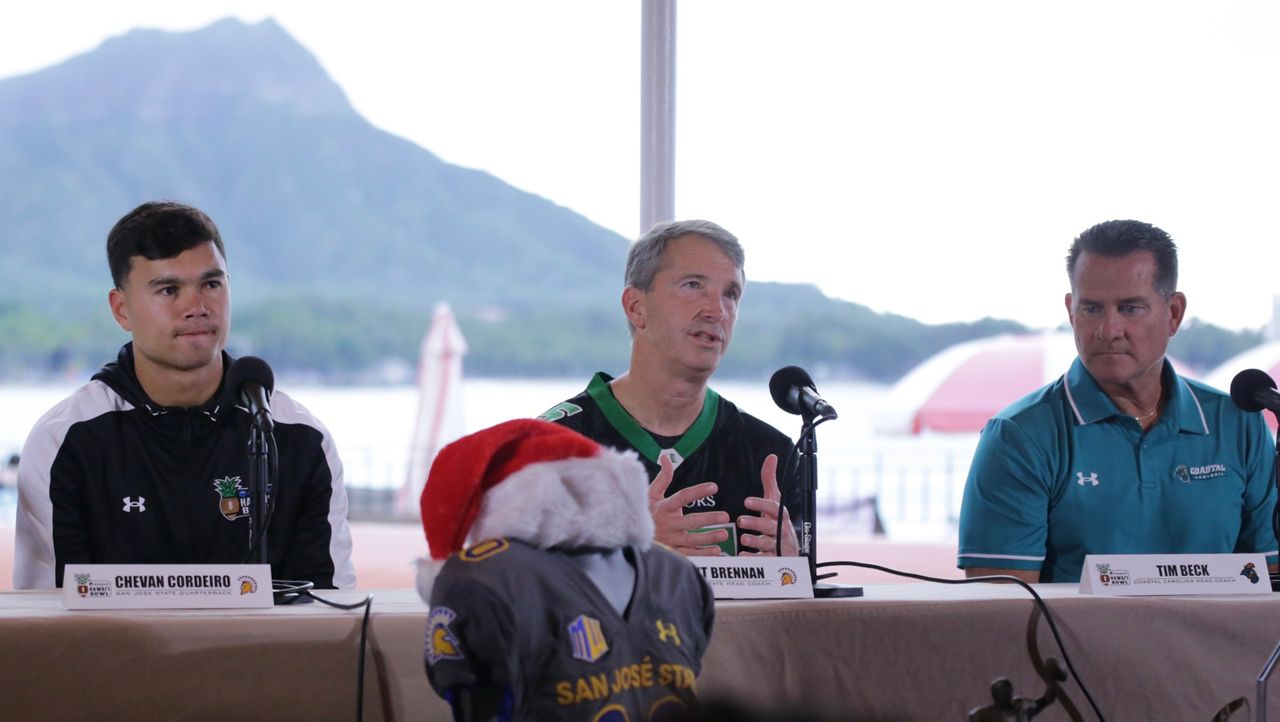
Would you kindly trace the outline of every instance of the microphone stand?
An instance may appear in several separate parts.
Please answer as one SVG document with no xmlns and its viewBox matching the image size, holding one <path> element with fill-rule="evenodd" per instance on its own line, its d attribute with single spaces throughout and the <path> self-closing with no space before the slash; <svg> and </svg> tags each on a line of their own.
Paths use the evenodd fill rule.
<svg viewBox="0 0 1280 722">
<path fill-rule="evenodd" d="M 815 598 L 842 598 L 863 596 L 863 588 L 855 586 L 819 583 L 817 573 L 816 541 L 817 537 L 816 527 L 817 449 L 815 429 L 817 425 L 833 417 L 815 418 L 809 414 L 802 414 L 802 427 L 798 444 L 801 499 L 801 511 L 803 522 L 800 538 L 800 551 L 807 559 Z"/>
<path fill-rule="evenodd" d="M 1273 485 L 1277 490 L 1278 497 L 1280 497 L 1280 413 L 1272 411 L 1278 423 L 1275 454 L 1273 458 Z M 1272 525 L 1273 533 L 1280 541 L 1280 503 L 1273 508 Z M 1280 584 L 1280 573 L 1268 573 L 1273 592 L 1277 591 Z"/>
<path fill-rule="evenodd" d="M 1266 706 L 1267 702 L 1267 684 L 1280 657 L 1280 644 L 1278 644 L 1261 671 L 1256 682 L 1256 690 L 1257 718 L 1258 722 L 1265 722 L 1267 718 Z M 1280 495 L 1280 427 L 1277 427 L 1277 448 L 1275 454 L 1273 468 L 1273 481 Z M 1274 533 L 1280 539 L 1280 505 L 1273 510 L 1272 524 Z M 1273 592 L 1277 591 L 1277 587 L 1280 582 L 1280 574 L 1274 573 L 1269 573 L 1269 578 Z M 1273 412 L 1279 423 L 1280 413 Z"/>
<path fill-rule="evenodd" d="M 971 722 L 1028 722 L 1056 700 L 1060 690 L 1059 684 L 1067 679 L 1067 675 L 1055 658 L 1047 658 L 1046 663 L 1048 678 L 1046 690 L 1040 698 L 1033 700 L 1015 695 L 1012 683 L 1006 678 L 999 678 L 992 683 L 990 689 L 993 700 L 991 705 L 970 710 L 967 719 Z"/>
<path fill-rule="evenodd" d="M 269 443 L 271 432 L 269 422 L 265 423 L 260 414 L 253 414 L 251 419 L 248 449 L 249 467 L 248 481 L 253 508 L 250 520 L 250 556 L 256 563 L 269 564 L 268 547 L 266 536 L 273 481 L 270 474 L 270 449 L 273 444 Z M 254 560 L 255 547 L 257 552 Z"/>
</svg>

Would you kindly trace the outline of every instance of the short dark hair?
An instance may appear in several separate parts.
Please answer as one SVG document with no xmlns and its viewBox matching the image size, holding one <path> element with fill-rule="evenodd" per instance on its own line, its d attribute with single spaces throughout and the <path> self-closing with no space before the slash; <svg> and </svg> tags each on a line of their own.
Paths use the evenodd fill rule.
<svg viewBox="0 0 1280 722">
<path fill-rule="evenodd" d="M 1097 224 L 1080 234 L 1071 245 L 1066 261 L 1069 280 L 1074 285 L 1074 270 L 1080 255 L 1084 252 L 1114 258 L 1145 251 L 1153 254 L 1156 263 L 1155 290 L 1167 299 L 1177 290 L 1178 264 L 1176 244 L 1168 233 L 1153 225 L 1135 220 L 1112 220 Z"/>
<path fill-rule="evenodd" d="M 141 256 L 149 260 L 169 259 L 205 243 L 212 242 L 225 261 L 226 255 L 222 239 L 214 222 L 203 212 L 193 206 L 167 201 L 154 201 L 141 204 L 119 220 L 110 231 L 107 240 L 107 256 L 115 288 L 122 289 L 131 269 L 133 256 Z"/>
</svg>

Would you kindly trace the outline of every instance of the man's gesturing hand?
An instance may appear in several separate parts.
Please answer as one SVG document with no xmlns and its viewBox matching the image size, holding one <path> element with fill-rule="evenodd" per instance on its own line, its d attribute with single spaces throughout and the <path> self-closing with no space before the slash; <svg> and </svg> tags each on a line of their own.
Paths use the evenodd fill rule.
<svg viewBox="0 0 1280 722">
<path fill-rule="evenodd" d="M 655 526 L 655 540 L 685 555 L 717 556 L 722 553 L 717 543 L 727 540 L 729 531 L 722 529 L 692 534 L 691 530 L 730 522 L 726 512 L 700 512 L 685 514 L 684 507 L 695 500 L 717 493 L 718 487 L 712 481 L 695 485 L 666 496 L 674 474 L 674 468 L 668 456 L 664 454 L 659 457 L 660 471 L 648 487 L 649 507 Z"/>
<path fill-rule="evenodd" d="M 747 508 L 758 513 L 758 515 L 743 515 L 738 518 L 738 526 L 748 533 L 741 534 L 741 546 L 753 551 L 743 551 L 741 555 L 774 555 L 776 550 L 777 514 L 781 507 L 783 516 L 781 552 L 783 556 L 798 556 L 798 541 L 787 510 L 780 503 L 781 495 L 777 482 L 777 455 L 769 454 L 761 466 L 761 480 L 765 497 L 748 497 L 744 503 Z"/>
</svg>

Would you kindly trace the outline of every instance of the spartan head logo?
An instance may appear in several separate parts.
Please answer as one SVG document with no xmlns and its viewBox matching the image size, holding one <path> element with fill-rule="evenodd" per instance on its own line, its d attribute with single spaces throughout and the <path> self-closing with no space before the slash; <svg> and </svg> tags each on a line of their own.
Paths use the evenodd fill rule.
<svg viewBox="0 0 1280 722">
<path fill-rule="evenodd" d="M 1077 481 L 1078 485 L 1083 486 L 1087 484 L 1094 486 L 1099 485 L 1098 477 L 1096 472 L 1090 472 L 1087 477 L 1083 472 L 1077 472 Z"/>
<path fill-rule="evenodd" d="M 796 573 L 791 568 L 782 568 L 779 570 L 780 576 L 780 581 L 782 586 L 792 585 L 797 583 L 796 578 Z"/>
<path fill-rule="evenodd" d="M 439 606 L 431 609 L 427 622 L 427 634 L 425 646 L 425 655 L 428 663 L 433 665 L 442 660 L 449 659 L 464 659 L 459 642 L 450 628 L 450 624 L 457 616 L 456 612 L 447 607 Z"/>
</svg>

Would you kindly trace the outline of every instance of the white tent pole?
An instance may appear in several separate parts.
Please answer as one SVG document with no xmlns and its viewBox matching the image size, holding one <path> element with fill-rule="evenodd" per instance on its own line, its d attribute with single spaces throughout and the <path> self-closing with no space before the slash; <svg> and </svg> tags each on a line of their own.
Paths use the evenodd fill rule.
<svg viewBox="0 0 1280 722">
<path fill-rule="evenodd" d="M 641 137 L 641 192 L 640 235 L 657 223 L 674 219 L 676 23 L 676 0 L 642 0 Z"/>
</svg>

